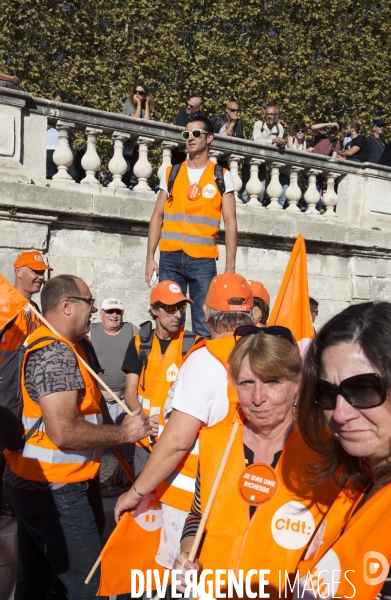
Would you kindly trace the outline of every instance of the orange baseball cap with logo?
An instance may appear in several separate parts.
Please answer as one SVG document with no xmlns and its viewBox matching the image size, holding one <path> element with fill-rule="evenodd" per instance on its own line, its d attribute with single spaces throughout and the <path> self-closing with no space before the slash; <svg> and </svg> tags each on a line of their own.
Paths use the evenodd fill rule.
<svg viewBox="0 0 391 600">
<path fill-rule="evenodd" d="M 54 270 L 49 266 L 45 264 L 42 254 L 38 251 L 34 250 L 33 251 L 25 252 L 19 255 L 14 264 L 14 268 L 19 267 L 27 266 L 32 269 L 37 271 L 42 270 Z"/>
<path fill-rule="evenodd" d="M 265 301 L 268 306 L 270 307 L 270 296 L 268 292 L 262 283 L 257 281 L 251 280 L 247 280 L 252 290 L 254 299 L 255 297 L 260 298 Z"/>
<path fill-rule="evenodd" d="M 253 293 L 251 287 L 245 278 L 238 274 L 232 273 L 226 273 L 215 276 L 212 280 L 205 301 L 206 305 L 213 309 L 227 312 L 234 311 L 249 312 L 253 306 Z M 229 301 L 234 298 L 242 298 L 241 304 L 230 304 Z"/>
<path fill-rule="evenodd" d="M 160 302 L 167 305 L 174 305 L 180 302 L 185 301 L 193 305 L 193 301 L 188 298 L 183 294 L 181 289 L 179 285 L 173 281 L 169 280 L 166 280 L 159 283 L 152 289 L 150 297 L 150 305 L 157 303 L 155 302 Z"/>
</svg>

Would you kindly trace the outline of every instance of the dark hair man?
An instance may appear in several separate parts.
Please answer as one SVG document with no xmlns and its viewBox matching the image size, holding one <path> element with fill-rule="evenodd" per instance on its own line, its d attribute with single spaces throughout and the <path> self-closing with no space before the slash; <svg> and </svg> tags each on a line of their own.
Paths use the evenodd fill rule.
<svg viewBox="0 0 391 600">
<path fill-rule="evenodd" d="M 216 274 L 216 262 L 218 251 L 216 236 L 219 230 L 221 214 L 224 220 L 225 230 L 226 264 L 225 272 L 234 272 L 235 268 L 237 229 L 233 178 L 229 171 L 223 170 L 225 191 L 222 195 L 216 182 L 215 165 L 208 157 L 209 147 L 213 140 L 213 128 L 210 120 L 203 115 L 199 115 L 190 119 L 182 133 L 189 155 L 188 160 L 181 165 L 169 195 L 168 184 L 172 167 L 168 167 L 160 182 L 160 190 L 149 228 L 145 280 L 150 286 L 153 273 L 159 274 L 160 281 L 173 280 L 180 286 L 184 295 L 188 284 L 190 297 L 194 303 L 191 310 L 193 331 L 205 337 L 210 335 L 205 323 L 202 307 L 211 281 Z M 153 257 L 160 239 L 160 261 L 159 267 Z"/>
<path fill-rule="evenodd" d="M 346 145 L 347 149 L 339 152 L 338 158 L 341 160 L 349 160 L 363 163 L 368 161 L 369 157 L 369 148 L 366 136 L 359 135 L 361 128 L 357 121 L 353 121 L 348 125 L 347 132 L 353 140 Z"/>
<path fill-rule="evenodd" d="M 379 160 L 385 149 L 386 145 L 386 141 L 384 137 L 384 131 L 386 124 L 383 119 L 378 119 L 373 122 L 373 134 L 367 137 L 369 152 L 368 162 L 377 164 Z"/>
<path fill-rule="evenodd" d="M 101 393 L 92 376 L 79 359 L 87 359 L 78 341 L 89 332 L 91 315 L 96 311 L 90 289 L 82 279 L 71 275 L 61 275 L 48 281 L 41 294 L 42 314 L 60 335 L 55 335 L 44 325 L 37 328 L 27 339 L 27 343 L 37 342 L 33 348 L 26 351 L 23 366 L 23 408 L 22 419 L 26 433 L 39 422 L 37 432 L 30 437 L 21 451 L 5 451 L 8 467 L 5 471 L 3 480 L 6 499 L 17 515 L 18 533 L 18 572 L 15 596 L 20 600 L 36 600 L 46 597 L 53 570 L 67 589 L 70 600 L 94 600 L 98 587 L 100 574 L 96 572 L 88 589 L 84 584 L 86 573 L 99 556 L 101 548 L 100 537 L 105 523 L 98 476 L 103 449 L 110 446 L 138 440 L 152 432 L 145 414 L 141 413 L 131 417 L 127 415 L 119 426 L 114 425 L 109 416 Z"/>
</svg>

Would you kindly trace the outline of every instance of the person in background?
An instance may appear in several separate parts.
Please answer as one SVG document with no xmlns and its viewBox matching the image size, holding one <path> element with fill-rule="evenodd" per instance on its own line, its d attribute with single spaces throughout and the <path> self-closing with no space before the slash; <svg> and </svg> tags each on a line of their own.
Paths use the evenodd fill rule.
<svg viewBox="0 0 391 600">
<path fill-rule="evenodd" d="M 343 145 L 343 150 L 347 150 L 347 146 L 352 140 L 352 138 L 350 134 L 350 128 L 348 124 L 347 126 L 344 133 L 345 136 L 343 140 L 342 147 Z M 356 118 L 352 118 L 350 122 L 355 122 L 359 125 L 360 131 L 359 130 L 360 134 L 362 130 L 362 122 L 360 119 Z"/>
<path fill-rule="evenodd" d="M 296 150 L 301 151 L 307 151 L 307 146 L 305 136 L 307 132 L 307 126 L 303 121 L 299 121 L 294 127 L 294 135 L 288 137 L 288 143 L 287 145 L 288 149 Z"/>
<path fill-rule="evenodd" d="M 313 323 L 314 323 L 316 318 L 318 315 L 318 305 L 319 305 L 318 301 L 311 297 L 309 299 L 310 310 Z"/>
<path fill-rule="evenodd" d="M 185 107 L 182 107 L 178 112 L 176 117 L 175 124 L 181 127 L 185 128 L 187 123 L 192 115 L 201 111 L 202 101 L 198 96 L 193 96 L 188 99 Z"/>
<path fill-rule="evenodd" d="M 252 280 L 247 280 L 250 286 L 253 293 L 253 305 L 254 325 L 258 327 L 266 327 L 270 309 L 270 296 L 268 292 L 261 282 L 256 281 Z"/>
<path fill-rule="evenodd" d="M 359 133 L 361 129 L 360 125 L 356 121 L 352 121 L 348 126 L 348 132 L 353 140 L 347 144 L 347 149 L 339 152 L 338 158 L 341 160 L 348 160 L 363 163 L 368 161 L 369 157 L 369 147 L 367 139 L 364 135 L 360 135 Z"/>
<path fill-rule="evenodd" d="M 386 141 L 384 137 L 384 129 L 386 125 L 385 121 L 381 119 L 373 121 L 373 134 L 367 137 L 367 140 L 369 148 L 369 155 L 368 162 L 377 163 L 384 151 L 386 146 Z"/>
<path fill-rule="evenodd" d="M 149 120 L 151 119 L 151 114 L 154 108 L 154 100 L 152 92 L 146 86 L 142 81 L 137 81 L 133 86 L 125 102 L 123 110 L 123 114 L 131 117 Z M 127 163 L 127 170 L 122 179 L 125 184 L 129 187 L 134 167 L 139 157 L 138 145 L 131 141 L 126 141 L 124 144 L 123 155 Z"/>
<path fill-rule="evenodd" d="M 227 103 L 224 114 L 216 116 L 211 119 L 214 133 L 217 134 L 241 138 L 243 137 L 243 124 L 242 120 L 238 118 L 239 108 L 239 104 L 233 100 Z"/>
<path fill-rule="evenodd" d="M 11 89 L 20 90 L 21 92 L 20 83 L 20 79 L 16 76 L 14 76 L 8 75 L 4 73 L 0 73 L 0 87 L 3 87 Z"/>
</svg>

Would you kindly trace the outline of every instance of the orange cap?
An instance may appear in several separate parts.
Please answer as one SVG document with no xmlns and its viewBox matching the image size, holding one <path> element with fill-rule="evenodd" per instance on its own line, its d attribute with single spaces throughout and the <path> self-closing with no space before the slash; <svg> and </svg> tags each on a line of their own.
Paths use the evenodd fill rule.
<svg viewBox="0 0 391 600">
<path fill-rule="evenodd" d="M 37 271 L 42 270 L 53 270 L 51 267 L 45 264 L 44 259 L 42 255 L 39 251 L 33 250 L 34 251 L 24 252 L 19 255 L 14 264 L 14 267 L 18 267 L 27 266 L 32 269 Z"/>
<path fill-rule="evenodd" d="M 230 273 L 218 275 L 212 279 L 205 301 L 206 305 L 213 309 L 227 312 L 234 311 L 248 312 L 253 306 L 253 294 L 250 286 L 245 278 L 238 274 Z M 229 300 L 233 298 L 243 298 L 242 304 L 229 304 Z"/>
<path fill-rule="evenodd" d="M 169 280 L 166 280 L 159 283 L 152 289 L 150 297 L 150 303 L 151 305 L 159 301 L 160 302 L 167 305 L 173 305 L 185 301 L 193 305 L 193 301 L 188 298 L 183 294 L 181 289 L 179 285 L 173 281 Z"/>
<path fill-rule="evenodd" d="M 257 281 L 251 280 L 247 280 L 252 290 L 254 299 L 255 297 L 260 298 L 265 301 L 268 306 L 270 307 L 270 296 L 268 292 L 262 283 Z"/>
</svg>

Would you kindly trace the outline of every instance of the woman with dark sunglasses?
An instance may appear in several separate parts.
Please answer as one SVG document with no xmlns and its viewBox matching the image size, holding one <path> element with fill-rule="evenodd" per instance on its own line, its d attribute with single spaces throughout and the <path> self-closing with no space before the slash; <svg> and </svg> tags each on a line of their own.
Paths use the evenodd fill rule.
<svg viewBox="0 0 391 600">
<path fill-rule="evenodd" d="M 288 136 L 288 148 L 299 151 L 305 151 L 307 150 L 305 137 L 307 130 L 306 124 L 302 121 L 295 124 L 294 130 L 294 135 Z"/>
<path fill-rule="evenodd" d="M 244 576 L 252 569 L 257 570 L 251 581 L 253 590 L 258 588 L 258 573 L 260 569 L 270 569 L 266 578 L 269 582 L 264 591 L 272 598 L 279 598 L 279 587 L 282 593 L 287 581 L 279 581 L 279 573 L 294 572 L 318 524 L 339 493 L 332 481 L 316 488 L 309 488 L 305 483 L 305 465 L 315 460 L 315 456 L 295 430 L 294 409 L 300 382 L 302 365 L 298 347 L 289 329 L 277 326 L 260 328 L 245 325 L 236 330 L 236 336 L 241 336 L 229 358 L 230 394 L 237 394 L 239 405 L 231 401 L 232 410 L 222 422 L 200 433 L 200 457 L 195 496 L 182 536 L 181 551 L 174 567 L 178 569 L 187 558 L 234 421 L 240 424 L 207 522 L 205 539 L 196 565 L 186 560 L 184 569 L 223 569 L 243 570 Z M 250 493 L 245 501 L 243 494 L 244 490 L 256 490 L 258 486 L 269 487 L 273 475 L 277 480 L 277 493 L 265 504 Z M 258 469 L 272 473 L 267 479 L 253 476 Z M 242 480 L 249 481 L 250 485 L 239 487 Z"/>
<path fill-rule="evenodd" d="M 150 120 L 154 105 L 154 99 L 152 93 L 145 85 L 142 81 L 137 81 L 133 86 L 125 102 L 123 110 L 123 114 L 132 117 Z M 123 154 L 128 166 L 127 171 L 122 178 L 125 184 L 129 187 L 134 167 L 139 157 L 138 146 L 131 141 L 124 142 Z"/>
<path fill-rule="evenodd" d="M 362 600 L 390 597 L 391 585 L 386 579 L 391 561 L 391 398 L 390 394 L 391 374 L 391 304 L 386 302 L 370 302 L 348 307 L 324 325 L 311 345 L 306 356 L 298 408 L 298 424 L 304 440 L 320 456 L 313 473 L 312 484 L 323 482 L 332 476 L 343 490 L 331 509 L 305 562 L 299 568 L 300 576 L 310 568 L 313 579 L 322 578 L 324 587 L 331 583 L 332 571 L 339 570 L 341 576 L 334 579 L 334 585 L 329 585 L 329 594 L 322 597 L 352 597 Z M 301 595 L 302 582 L 298 598 L 314 597 Z"/>
</svg>

